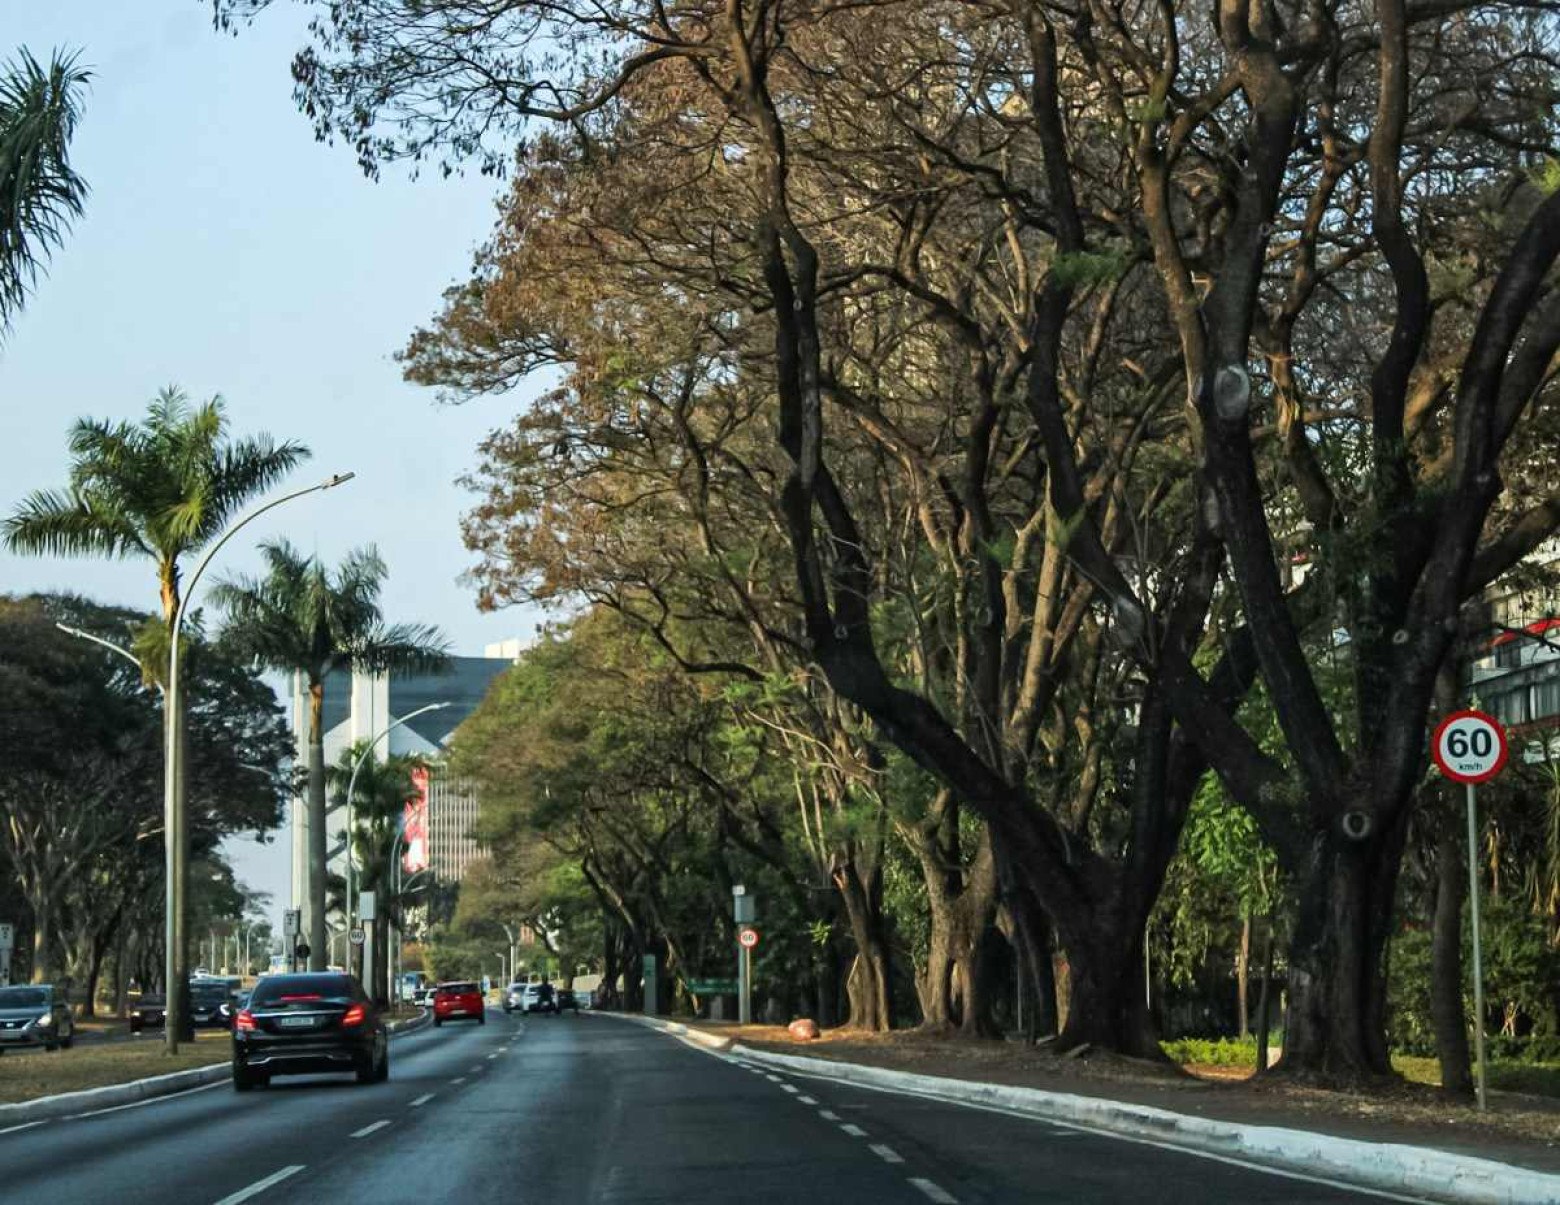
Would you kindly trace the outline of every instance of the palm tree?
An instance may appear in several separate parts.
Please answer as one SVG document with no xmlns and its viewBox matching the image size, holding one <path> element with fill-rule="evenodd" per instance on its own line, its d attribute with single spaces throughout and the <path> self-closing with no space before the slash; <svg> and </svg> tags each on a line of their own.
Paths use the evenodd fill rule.
<svg viewBox="0 0 1560 1205">
<path fill-rule="evenodd" d="M 401 929 L 402 901 L 395 890 L 394 855 L 405 806 L 418 796 L 412 773 L 422 762 L 416 757 L 397 755 L 380 762 L 366 760 L 353 780 L 353 769 L 359 758 L 370 750 L 366 742 L 360 742 L 344 751 L 338 763 L 327 774 L 334 792 L 333 805 L 345 805 L 347 786 L 352 785 L 353 830 L 347 834 L 349 855 L 357 869 L 355 878 L 359 890 L 375 892 L 377 912 L 373 923 L 373 964 L 363 976 L 373 997 L 388 996 L 389 937 L 392 924 Z M 340 902 L 344 909 L 345 883 L 341 883 Z"/>
<path fill-rule="evenodd" d="M 220 397 L 194 407 L 183 393 L 171 387 L 159 392 L 140 423 L 79 419 L 70 432 L 71 475 L 64 491 L 34 491 L 0 527 L 6 547 L 14 552 L 59 556 L 144 557 L 156 567 L 165 640 L 145 647 L 160 647 L 166 659 L 179 606 L 182 562 L 218 537 L 250 499 L 270 488 L 310 454 L 300 443 L 276 443 L 267 435 L 232 440 Z M 175 1000 L 189 963 L 184 908 L 176 905 L 171 919 L 177 938 L 175 976 L 170 985 L 170 1041 L 178 1041 L 182 1018 Z M 165 699 L 164 720 L 175 740 L 183 739 L 184 700 Z M 142 653 L 143 674 L 150 683 L 166 683 L 165 660 Z M 175 853 L 175 868 L 188 865 L 188 833 Z M 182 811 L 183 781 L 175 783 Z"/>
<path fill-rule="evenodd" d="M 222 582 L 214 588 L 214 597 L 228 612 L 227 638 L 243 654 L 276 671 L 301 673 L 309 688 L 307 795 L 305 837 L 308 859 L 307 941 L 311 968 L 320 971 L 326 964 L 327 808 L 322 716 L 326 678 L 334 671 L 355 669 L 394 673 L 438 671 L 447 665 L 447 643 L 437 628 L 423 625 L 386 625 L 378 601 L 387 566 L 373 547 L 350 552 L 334 575 L 314 557 L 306 557 L 284 541 L 262 547 L 268 570 L 263 577 Z"/>
<path fill-rule="evenodd" d="M 68 145 L 80 116 L 80 96 L 90 79 L 90 72 L 77 66 L 75 57 L 55 53 L 46 69 L 24 48 L 13 61 L 0 66 L 0 334 L 22 308 L 25 298 L 50 250 L 59 246 L 69 221 L 81 215 L 88 186 L 68 162 Z"/>
</svg>

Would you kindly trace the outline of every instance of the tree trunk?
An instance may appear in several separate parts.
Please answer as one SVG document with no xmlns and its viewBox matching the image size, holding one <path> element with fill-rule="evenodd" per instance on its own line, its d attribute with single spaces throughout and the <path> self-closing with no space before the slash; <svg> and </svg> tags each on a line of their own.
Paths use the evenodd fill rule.
<svg viewBox="0 0 1560 1205">
<path fill-rule="evenodd" d="M 991 1016 L 990 994 L 982 980 L 982 945 L 994 919 L 996 907 L 996 878 L 989 834 L 984 835 L 973 862 L 962 870 L 950 870 L 935 833 L 917 829 L 915 847 L 925 884 L 930 933 L 926 965 L 917 977 L 917 990 L 922 1012 L 922 1026 L 932 1029 L 959 1028 L 969 1036 L 993 1036 L 997 1030 Z"/>
<path fill-rule="evenodd" d="M 32 902 L 34 912 L 31 983 L 49 983 L 54 977 L 53 949 L 55 942 L 52 906 L 45 898 L 38 896 Z"/>
<path fill-rule="evenodd" d="M 1252 929 L 1251 916 L 1248 914 L 1243 917 L 1236 961 L 1237 985 L 1237 1005 L 1239 1036 L 1242 1040 L 1248 1037 L 1250 1032 L 1248 999 L 1249 995 L 1249 966 Z"/>
<path fill-rule="evenodd" d="M 308 871 L 306 906 L 308 944 L 310 948 L 309 967 L 310 971 L 324 971 L 327 965 L 326 891 L 327 887 L 326 780 L 323 744 L 323 681 L 311 680 L 309 686 L 309 714 L 306 817 L 307 821 L 306 844 Z"/>
<path fill-rule="evenodd" d="M 1259 1074 L 1267 1072 L 1269 1064 L 1269 1038 L 1271 1026 L 1271 989 L 1276 939 L 1276 917 L 1270 912 L 1267 922 L 1265 938 L 1262 979 L 1259 993 L 1258 1010 L 1258 1028 L 1256 1042 L 1256 1070 Z"/>
<path fill-rule="evenodd" d="M 1391 919 L 1391 890 L 1395 885 L 1401 838 L 1375 833 L 1363 840 L 1350 840 L 1334 825 L 1316 843 L 1300 899 L 1290 953 L 1288 980 L 1288 1009 L 1282 1059 L 1274 1071 L 1289 1077 L 1353 1085 L 1393 1074 L 1386 1052 L 1383 1005 L 1385 988 L 1382 960 Z"/>
<path fill-rule="evenodd" d="M 848 1026 L 875 1032 L 886 1032 L 891 1026 L 890 975 L 889 953 L 884 931 L 880 885 L 864 883 L 853 861 L 840 861 L 833 870 L 833 878 L 844 904 L 856 952 L 846 982 L 849 1004 Z"/>
<path fill-rule="evenodd" d="M 1142 972 L 1143 926 L 1108 924 L 1062 935 L 1068 966 L 1066 1021 L 1057 1043 L 1066 1050 L 1087 1044 L 1142 1058 L 1159 1060 L 1164 1058 L 1145 996 L 1145 984 Z"/>
<path fill-rule="evenodd" d="M 1432 930 L 1431 965 L 1431 1009 L 1443 1091 L 1452 1096 L 1471 1099 L 1474 1095 L 1467 1022 L 1463 1008 L 1462 915 L 1466 886 L 1462 848 L 1456 823 L 1440 823 L 1436 843 L 1436 880 Z"/>
</svg>

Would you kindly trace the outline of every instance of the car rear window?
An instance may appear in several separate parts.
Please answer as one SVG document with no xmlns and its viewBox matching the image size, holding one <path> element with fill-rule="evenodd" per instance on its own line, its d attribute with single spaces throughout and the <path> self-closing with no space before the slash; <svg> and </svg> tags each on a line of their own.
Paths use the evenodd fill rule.
<svg viewBox="0 0 1560 1205">
<path fill-rule="evenodd" d="M 438 992 L 445 994 L 458 995 L 470 994 L 478 992 L 478 985 L 474 982 L 458 982 L 439 985 Z"/>
<path fill-rule="evenodd" d="M 0 1008 L 18 1008 L 47 1006 L 50 1002 L 48 992 L 37 988 L 0 988 Z"/>
<path fill-rule="evenodd" d="M 255 1006 L 284 1006 L 293 1004 L 336 1003 L 356 1000 L 359 994 L 352 978 L 343 975 L 314 974 L 310 975 L 289 975 L 268 977 L 255 987 L 251 1002 Z"/>
<path fill-rule="evenodd" d="M 191 994 L 193 998 L 201 1001 L 220 1000 L 226 999 L 230 991 L 224 983 L 216 982 L 214 983 L 204 983 L 192 985 Z"/>
</svg>

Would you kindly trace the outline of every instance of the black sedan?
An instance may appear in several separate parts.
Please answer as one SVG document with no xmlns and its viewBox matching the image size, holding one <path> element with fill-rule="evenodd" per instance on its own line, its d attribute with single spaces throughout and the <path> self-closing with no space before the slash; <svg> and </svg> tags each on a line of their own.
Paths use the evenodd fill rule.
<svg viewBox="0 0 1560 1205">
<path fill-rule="evenodd" d="M 267 976 L 256 985 L 247 1007 L 236 1013 L 233 1031 L 233 1085 L 238 1092 L 268 1083 L 272 1076 L 324 1072 L 353 1072 L 361 1084 L 381 1082 L 389 1076 L 388 1037 L 386 1022 L 355 977 L 329 972 Z"/>
<path fill-rule="evenodd" d="M 161 995 L 142 995 L 132 1006 L 129 1019 L 131 1033 L 138 1033 L 146 1029 L 161 1028 L 164 1024 L 166 1008 L 166 999 Z"/>
</svg>

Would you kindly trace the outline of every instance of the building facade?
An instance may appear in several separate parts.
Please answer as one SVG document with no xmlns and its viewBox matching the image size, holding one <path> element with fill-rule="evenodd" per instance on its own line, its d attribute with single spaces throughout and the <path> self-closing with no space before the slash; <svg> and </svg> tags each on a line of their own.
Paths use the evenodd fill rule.
<svg viewBox="0 0 1560 1205">
<path fill-rule="evenodd" d="M 1490 713 L 1512 732 L 1514 757 L 1520 747 L 1530 756 L 1543 757 L 1543 739 L 1560 726 L 1560 584 L 1560 541 L 1549 541 L 1518 571 L 1514 587 L 1489 600 L 1489 637 L 1470 669 L 1470 692 L 1474 705 Z"/>
</svg>

